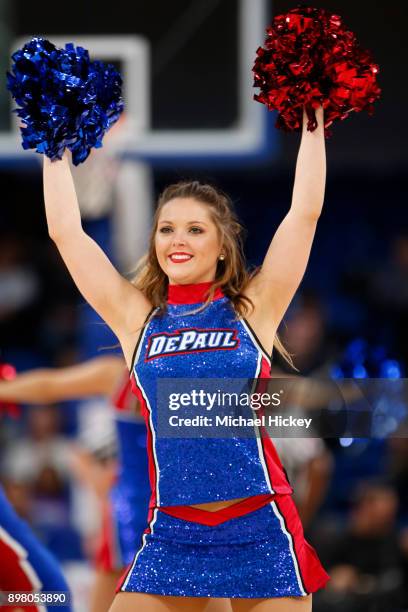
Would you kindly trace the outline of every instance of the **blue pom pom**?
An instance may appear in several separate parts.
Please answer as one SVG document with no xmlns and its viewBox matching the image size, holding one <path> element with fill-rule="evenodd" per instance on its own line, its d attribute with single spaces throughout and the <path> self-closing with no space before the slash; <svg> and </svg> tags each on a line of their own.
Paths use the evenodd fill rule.
<svg viewBox="0 0 408 612">
<path fill-rule="evenodd" d="M 88 51 L 80 46 L 76 47 L 71 43 L 66 44 L 64 49 L 59 49 L 45 39 L 35 38 L 12 55 L 13 64 L 11 70 L 7 75 L 7 86 L 19 107 L 15 111 L 24 125 L 21 129 L 23 149 L 33 149 L 47 156 L 52 160 L 61 159 L 66 147 L 71 151 L 74 166 L 86 160 L 92 148 L 100 148 L 106 131 L 116 122 L 123 110 L 123 102 L 121 94 L 122 79 L 119 73 L 112 65 L 90 60 Z"/>
</svg>

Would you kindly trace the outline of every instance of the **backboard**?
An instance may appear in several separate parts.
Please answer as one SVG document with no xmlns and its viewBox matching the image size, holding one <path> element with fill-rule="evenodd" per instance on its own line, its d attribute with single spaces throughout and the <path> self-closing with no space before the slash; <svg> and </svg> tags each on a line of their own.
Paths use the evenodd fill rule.
<svg viewBox="0 0 408 612">
<path fill-rule="evenodd" d="M 57 18 L 54 4 L 49 0 L 34 8 L 18 0 L 16 13 L 20 16 L 18 35 L 12 49 L 20 48 L 32 35 L 42 35 L 58 45 L 70 41 L 88 48 L 92 56 L 118 64 L 124 77 L 124 92 L 130 127 L 120 152 L 127 158 L 141 159 L 155 164 L 170 165 L 176 160 L 221 160 L 232 162 L 260 156 L 274 149 L 276 135 L 268 130 L 268 113 L 262 105 L 253 101 L 252 67 L 257 47 L 263 43 L 270 5 L 266 0 L 177 0 L 170 3 L 116 1 L 114 10 L 106 0 L 84 3 L 73 0 L 63 18 Z M 27 153 L 22 150 L 11 119 L 10 130 L 0 134 L 0 159 L 27 157 Z"/>
</svg>

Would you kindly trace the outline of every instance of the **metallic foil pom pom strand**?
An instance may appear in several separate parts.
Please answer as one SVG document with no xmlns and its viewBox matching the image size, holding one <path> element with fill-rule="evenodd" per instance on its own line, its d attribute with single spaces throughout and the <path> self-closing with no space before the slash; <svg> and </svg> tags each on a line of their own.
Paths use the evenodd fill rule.
<svg viewBox="0 0 408 612">
<path fill-rule="evenodd" d="M 11 71 L 7 73 L 7 86 L 19 107 L 15 110 L 23 125 L 21 129 L 23 149 L 33 149 L 47 156 L 52 160 L 61 159 L 66 147 L 72 152 L 73 163 L 77 165 L 86 160 L 92 148 L 100 148 L 106 131 L 116 122 L 123 110 L 123 102 L 121 93 L 122 79 L 114 66 L 97 61 L 91 61 L 87 50 L 79 46 L 75 47 L 72 43 L 67 43 L 64 49 L 57 48 L 50 42 L 41 38 L 35 38 L 13 54 Z"/>
<path fill-rule="evenodd" d="M 255 86 L 260 88 L 260 92 L 254 96 L 256 100 L 266 105 L 268 109 L 279 111 L 276 127 L 288 131 L 301 130 L 303 109 L 305 107 L 308 117 L 308 129 L 313 132 L 317 126 L 314 110 L 321 104 L 325 110 L 325 128 L 328 136 L 327 128 L 336 120 L 345 118 L 353 111 L 367 110 L 371 114 L 373 110 L 373 103 L 379 98 L 381 91 L 377 83 L 378 66 L 374 63 L 370 53 L 360 47 L 353 32 L 346 29 L 340 16 L 331 14 L 325 10 L 309 7 L 299 7 L 276 17 L 268 28 L 264 47 L 259 48 L 253 69 Z"/>
</svg>

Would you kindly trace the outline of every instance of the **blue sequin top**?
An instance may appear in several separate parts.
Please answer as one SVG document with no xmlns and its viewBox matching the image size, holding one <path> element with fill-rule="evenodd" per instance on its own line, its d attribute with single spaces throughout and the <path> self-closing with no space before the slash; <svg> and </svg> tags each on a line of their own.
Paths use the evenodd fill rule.
<svg viewBox="0 0 408 612">
<path fill-rule="evenodd" d="M 203 311 L 191 315 L 205 300 L 204 295 L 211 283 L 193 285 L 170 285 L 166 314 L 153 312 L 141 334 L 135 352 L 132 369 L 133 388 L 141 403 L 147 426 L 147 444 L 150 482 L 152 490 L 150 507 L 189 505 L 247 497 L 263 494 L 292 492 L 276 451 L 269 437 L 191 438 L 170 438 L 158 435 L 157 382 L 159 378 L 178 378 L 251 379 L 270 376 L 270 359 L 258 342 L 246 319 L 237 319 L 229 299 L 218 290 L 213 300 Z"/>
</svg>

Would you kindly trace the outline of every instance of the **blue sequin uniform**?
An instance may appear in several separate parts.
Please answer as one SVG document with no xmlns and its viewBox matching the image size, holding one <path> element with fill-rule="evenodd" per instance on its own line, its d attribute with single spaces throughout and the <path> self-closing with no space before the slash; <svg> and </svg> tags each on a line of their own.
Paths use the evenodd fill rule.
<svg viewBox="0 0 408 612">
<path fill-rule="evenodd" d="M 157 379 L 162 378 L 230 378 L 251 379 L 270 376 L 270 359 L 257 340 L 247 321 L 236 318 L 229 300 L 221 294 L 202 311 L 192 314 L 204 302 L 168 303 L 166 314 L 153 313 L 141 334 L 135 353 L 133 373 L 134 390 L 142 404 L 147 426 L 150 482 L 152 489 L 148 526 L 143 537 L 143 544 L 123 579 L 120 590 L 164 595 L 245 598 L 300 596 L 316 590 L 325 584 L 328 578 L 312 548 L 304 539 L 302 527 L 290 494 L 292 490 L 270 439 L 239 438 L 230 440 L 198 439 L 168 440 L 159 436 L 157 430 Z M 171 509 L 220 500 L 268 495 L 274 498 L 264 505 L 243 515 L 227 518 L 214 526 L 168 514 Z"/>
<path fill-rule="evenodd" d="M 201 304 L 169 304 L 167 314 L 153 316 L 142 334 L 136 354 L 133 371 L 141 402 L 146 412 L 150 443 L 148 447 L 152 488 L 151 507 L 197 504 L 270 493 L 292 493 L 277 455 L 269 439 L 261 442 L 255 435 L 251 438 L 232 438 L 221 441 L 216 439 L 167 439 L 157 434 L 157 378 L 172 378 L 253 379 L 262 375 L 269 377 L 270 359 L 258 344 L 246 320 L 237 320 L 227 297 L 219 297 L 202 311 L 195 314 L 189 314 Z"/>
</svg>

